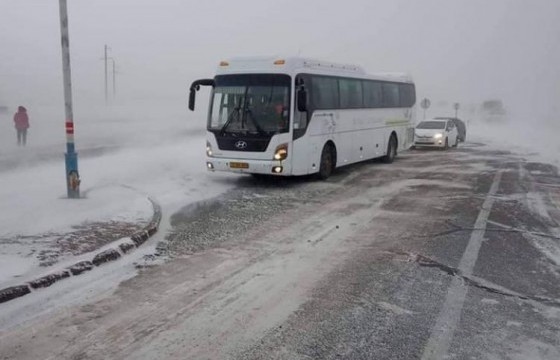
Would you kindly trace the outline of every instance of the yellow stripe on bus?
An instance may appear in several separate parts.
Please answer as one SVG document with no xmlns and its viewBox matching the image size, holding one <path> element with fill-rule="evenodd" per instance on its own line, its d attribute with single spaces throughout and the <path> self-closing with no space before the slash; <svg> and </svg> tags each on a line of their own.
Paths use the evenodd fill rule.
<svg viewBox="0 0 560 360">
<path fill-rule="evenodd" d="M 411 122 L 408 120 L 402 120 L 398 119 L 400 120 L 390 120 L 386 121 L 385 125 L 403 125 L 408 124 Z"/>
</svg>

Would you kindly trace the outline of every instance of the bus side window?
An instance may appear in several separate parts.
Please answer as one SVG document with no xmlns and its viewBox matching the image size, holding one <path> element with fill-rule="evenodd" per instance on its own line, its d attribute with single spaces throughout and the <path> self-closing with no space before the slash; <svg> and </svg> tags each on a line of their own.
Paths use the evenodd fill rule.
<svg viewBox="0 0 560 360">
<path fill-rule="evenodd" d="M 398 84 L 392 83 L 382 83 L 383 101 L 383 106 L 386 107 L 399 107 L 400 105 L 399 94 L 399 89 Z"/>
</svg>

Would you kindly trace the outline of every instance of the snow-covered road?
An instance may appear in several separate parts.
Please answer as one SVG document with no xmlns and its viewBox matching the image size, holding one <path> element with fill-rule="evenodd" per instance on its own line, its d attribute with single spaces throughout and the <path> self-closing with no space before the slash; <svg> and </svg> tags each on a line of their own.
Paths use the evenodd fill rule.
<svg viewBox="0 0 560 360">
<path fill-rule="evenodd" d="M 93 295 L 57 305 L 54 297 L 41 314 L 30 296 L 25 305 L 12 304 L 1 309 L 0 358 L 30 359 L 39 358 L 221 359 L 394 358 L 430 358 L 432 352 L 449 357 L 557 359 L 560 355 L 557 323 L 560 318 L 558 247 L 554 224 L 560 219 L 559 180 L 556 168 L 527 160 L 517 155 L 471 143 L 451 152 L 417 151 L 403 154 L 395 164 L 366 163 L 342 169 L 326 183 L 294 178 L 280 183 L 260 182 L 247 177 L 211 177 L 211 189 L 230 186 L 229 192 L 194 205 L 174 203 L 177 211 L 167 219 L 171 227 L 152 241 L 167 240 L 168 262 L 145 268 L 135 277 L 133 267 L 125 261 L 121 271 L 117 262 L 99 270 L 103 273 L 113 270 L 107 280 L 89 288 Z M 477 251 L 468 250 L 483 225 L 487 229 Z M 441 336 L 438 319 L 457 319 L 446 323 L 445 337 Z M 124 281 L 113 294 L 106 282 Z M 467 272 L 462 260 L 466 255 L 473 267 Z M 43 293 L 55 297 L 57 284 Z"/>
</svg>

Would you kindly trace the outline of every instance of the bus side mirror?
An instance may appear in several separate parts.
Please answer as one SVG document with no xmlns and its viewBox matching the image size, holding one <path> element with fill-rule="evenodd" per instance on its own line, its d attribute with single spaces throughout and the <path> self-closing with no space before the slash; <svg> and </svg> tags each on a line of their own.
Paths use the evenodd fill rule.
<svg viewBox="0 0 560 360">
<path fill-rule="evenodd" d="M 200 86 L 214 86 L 214 83 L 215 84 L 213 79 L 201 79 L 193 82 L 190 87 L 189 99 L 188 108 L 192 111 L 194 111 L 195 105 L 195 101 L 196 93 L 200 88 Z"/>
<path fill-rule="evenodd" d="M 196 89 L 196 88 L 191 87 L 190 90 L 188 108 L 192 111 L 194 111 L 195 107 Z"/>
<path fill-rule="evenodd" d="M 297 92 L 297 107 L 298 111 L 303 112 L 307 111 L 307 93 L 305 89 L 306 88 L 301 87 Z"/>
</svg>

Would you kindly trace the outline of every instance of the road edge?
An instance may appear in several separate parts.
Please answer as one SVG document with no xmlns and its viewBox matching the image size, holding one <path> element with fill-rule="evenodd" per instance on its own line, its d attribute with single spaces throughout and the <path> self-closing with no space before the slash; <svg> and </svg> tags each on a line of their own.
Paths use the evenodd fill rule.
<svg viewBox="0 0 560 360">
<path fill-rule="evenodd" d="M 106 263 L 117 260 L 134 249 L 139 247 L 158 231 L 162 216 L 162 210 L 160 205 L 152 198 L 148 197 L 153 209 L 152 219 L 144 228 L 130 235 L 128 241 L 122 242 L 117 246 L 101 251 L 94 255 L 91 260 L 83 260 L 65 268 L 66 269 L 53 272 L 22 284 L 0 289 L 0 304 L 21 297 L 30 293 L 35 290 L 47 287 L 63 279 L 82 274 Z"/>
</svg>

